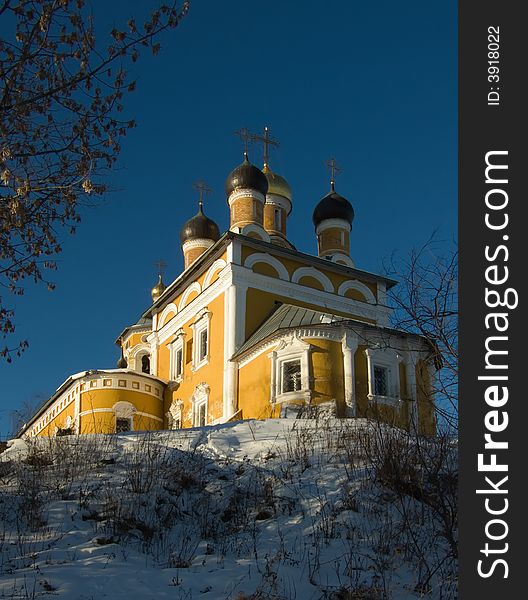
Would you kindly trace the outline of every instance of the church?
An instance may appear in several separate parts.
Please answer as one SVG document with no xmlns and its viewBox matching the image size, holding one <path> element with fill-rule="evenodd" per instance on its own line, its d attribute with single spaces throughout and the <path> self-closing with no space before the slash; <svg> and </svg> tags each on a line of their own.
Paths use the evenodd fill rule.
<svg viewBox="0 0 528 600">
<path fill-rule="evenodd" d="M 199 185 L 198 212 L 182 224 L 180 238 L 185 270 L 166 286 L 161 275 L 152 292 L 152 302 L 135 323 L 124 328 L 116 341 L 122 354 L 115 369 L 90 370 L 71 375 L 22 427 L 19 437 L 189 428 L 246 419 L 314 417 L 321 414 L 345 418 L 378 418 L 402 428 L 416 428 L 421 435 L 434 435 L 436 425 L 432 382 L 436 372 L 431 347 L 423 337 L 391 328 L 387 292 L 397 281 L 356 268 L 349 250 L 354 211 L 350 202 L 336 190 L 334 161 L 329 191 L 314 207 L 312 216 L 318 256 L 299 252 L 288 237 L 288 224 L 294 204 L 289 182 L 270 168 L 268 152 L 274 143 L 266 127 L 262 136 L 243 131 L 246 143 L 243 161 L 228 174 L 225 185 L 226 205 L 230 218 L 229 230 L 221 233 L 216 223 L 205 215 L 203 200 L 206 185 Z M 261 170 L 248 159 L 248 140 L 264 142 L 264 162 Z"/>
</svg>

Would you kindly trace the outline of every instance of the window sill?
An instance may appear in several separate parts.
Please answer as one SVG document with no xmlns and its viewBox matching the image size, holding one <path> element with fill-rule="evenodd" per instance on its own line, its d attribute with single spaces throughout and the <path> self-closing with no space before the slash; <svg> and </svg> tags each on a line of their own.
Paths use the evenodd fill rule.
<svg viewBox="0 0 528 600">
<path fill-rule="evenodd" d="M 400 397 L 390 396 L 385 396 L 368 394 L 367 397 L 369 401 L 381 404 L 391 405 L 395 406 L 401 403 L 402 401 Z"/>
<path fill-rule="evenodd" d="M 272 402 L 279 404 L 292 401 L 301 400 L 305 402 L 310 402 L 311 400 L 312 394 L 310 390 L 300 390 L 298 391 L 288 392 L 276 395 Z"/>
<path fill-rule="evenodd" d="M 193 365 L 191 369 L 194 373 L 195 372 L 204 366 L 208 364 L 209 364 L 209 357 L 206 357 L 206 358 L 196 365 Z"/>
</svg>

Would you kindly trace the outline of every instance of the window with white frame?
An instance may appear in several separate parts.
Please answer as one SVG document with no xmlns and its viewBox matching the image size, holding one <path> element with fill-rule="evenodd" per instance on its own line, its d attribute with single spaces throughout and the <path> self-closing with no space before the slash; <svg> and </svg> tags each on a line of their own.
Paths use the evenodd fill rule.
<svg viewBox="0 0 528 600">
<path fill-rule="evenodd" d="M 271 402 L 286 402 L 290 400 L 302 400 L 309 401 L 311 397 L 310 372 L 310 345 L 294 335 L 282 340 L 274 351 L 268 355 L 272 359 L 271 379 Z"/>
<path fill-rule="evenodd" d="M 112 407 L 115 415 L 115 429 L 116 433 L 129 431 L 133 431 L 133 419 L 137 409 L 131 403 L 124 401 L 119 401 Z"/>
<path fill-rule="evenodd" d="M 170 351 L 170 378 L 174 381 L 181 381 L 183 377 L 184 359 L 184 335 L 181 330 L 177 334 L 175 340 L 169 345 Z"/>
<path fill-rule="evenodd" d="M 170 429 L 179 429 L 182 427 L 183 417 L 182 418 L 183 402 L 178 399 L 172 401 L 169 411 L 167 413 L 168 420 L 168 424 Z"/>
<path fill-rule="evenodd" d="M 389 348 L 367 348 L 365 352 L 368 364 L 368 398 L 371 400 L 392 403 L 396 402 L 400 400 L 400 388 L 399 365 L 403 358 L 397 351 Z"/>
<path fill-rule="evenodd" d="M 199 313 L 195 322 L 192 326 L 194 331 L 193 356 L 193 370 L 196 370 L 209 362 L 209 355 L 210 325 L 211 313 L 205 309 Z"/>
<path fill-rule="evenodd" d="M 199 427 L 207 425 L 208 400 L 210 388 L 206 383 L 201 383 L 196 387 L 191 399 L 192 401 L 192 418 L 194 427 Z"/>
</svg>

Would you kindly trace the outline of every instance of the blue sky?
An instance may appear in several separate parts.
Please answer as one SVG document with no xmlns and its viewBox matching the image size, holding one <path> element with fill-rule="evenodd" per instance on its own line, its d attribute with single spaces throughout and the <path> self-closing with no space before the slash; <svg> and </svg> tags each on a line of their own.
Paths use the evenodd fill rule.
<svg viewBox="0 0 528 600">
<path fill-rule="evenodd" d="M 162 49 L 158 57 L 144 55 L 134 67 L 138 90 L 127 98 L 127 114 L 139 124 L 124 140 L 120 160 L 108 179 L 113 189 L 96 208 L 84 209 L 82 226 L 74 237 L 65 236 L 58 272 L 51 275 L 57 287 L 54 293 L 30 284 L 24 297 L 15 300 L 17 337 L 29 339 L 30 348 L 11 365 L 0 363 L 0 436 L 8 435 L 11 410 L 46 399 L 70 374 L 88 369 L 114 367 L 119 353 L 113 341 L 125 326 L 134 322 L 150 303 L 149 292 L 156 280 L 155 262 L 161 257 L 168 264 L 165 281 L 173 280 L 183 269 L 178 233 L 184 221 L 195 213 L 197 196 L 191 183 L 203 178 L 214 191 L 206 200 L 206 213 L 217 221 L 222 231 L 228 228 L 228 212 L 223 187 L 226 176 L 242 160 L 242 146 L 232 132 L 244 126 L 258 132 L 267 124 L 281 145 L 271 156 L 271 168 L 287 178 L 293 189 L 294 208 L 288 223 L 289 237 L 301 252 L 317 252 L 311 216 L 314 206 L 330 189 L 325 160 L 334 155 L 342 169 L 335 188 L 352 202 L 356 213 L 351 239 L 351 254 L 359 268 L 374 271 L 395 251 L 403 256 L 437 230 L 439 240 L 453 241 L 457 228 L 457 3 L 453 0 L 356 2 L 268 1 L 194 2 L 182 25 L 161 39 Z M 94 15 L 102 31 L 124 23 L 133 14 L 139 19 L 151 2 L 121 0 L 110 3 L 92 2 Z M 250 149 L 250 160 L 261 165 L 261 149 Z"/>
</svg>

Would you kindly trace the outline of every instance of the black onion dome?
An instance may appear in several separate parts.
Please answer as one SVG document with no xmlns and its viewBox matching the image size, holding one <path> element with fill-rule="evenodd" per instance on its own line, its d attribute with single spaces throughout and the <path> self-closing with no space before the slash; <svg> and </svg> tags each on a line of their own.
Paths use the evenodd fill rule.
<svg viewBox="0 0 528 600">
<path fill-rule="evenodd" d="M 226 195 L 229 197 L 232 192 L 237 189 L 244 188 L 254 189 L 266 195 L 268 188 L 268 181 L 265 174 L 256 166 L 249 162 L 247 154 L 245 154 L 244 162 L 235 168 L 226 179 L 225 188 Z"/>
<path fill-rule="evenodd" d="M 351 225 L 354 218 L 354 211 L 350 202 L 335 191 L 333 185 L 331 190 L 317 205 L 314 210 L 312 219 L 315 227 L 325 220 L 330 219 L 341 219 L 346 221 Z"/>
<path fill-rule="evenodd" d="M 118 369 L 123 369 L 127 368 L 127 361 L 123 354 L 123 352 L 121 352 L 121 355 L 119 359 L 118 360 L 116 365 Z"/>
<path fill-rule="evenodd" d="M 189 240 L 198 239 L 206 239 L 213 240 L 215 243 L 220 237 L 220 232 L 217 224 L 203 213 L 202 205 L 200 203 L 199 209 L 197 214 L 186 222 L 183 226 L 180 233 L 180 239 L 182 244 Z"/>
</svg>

